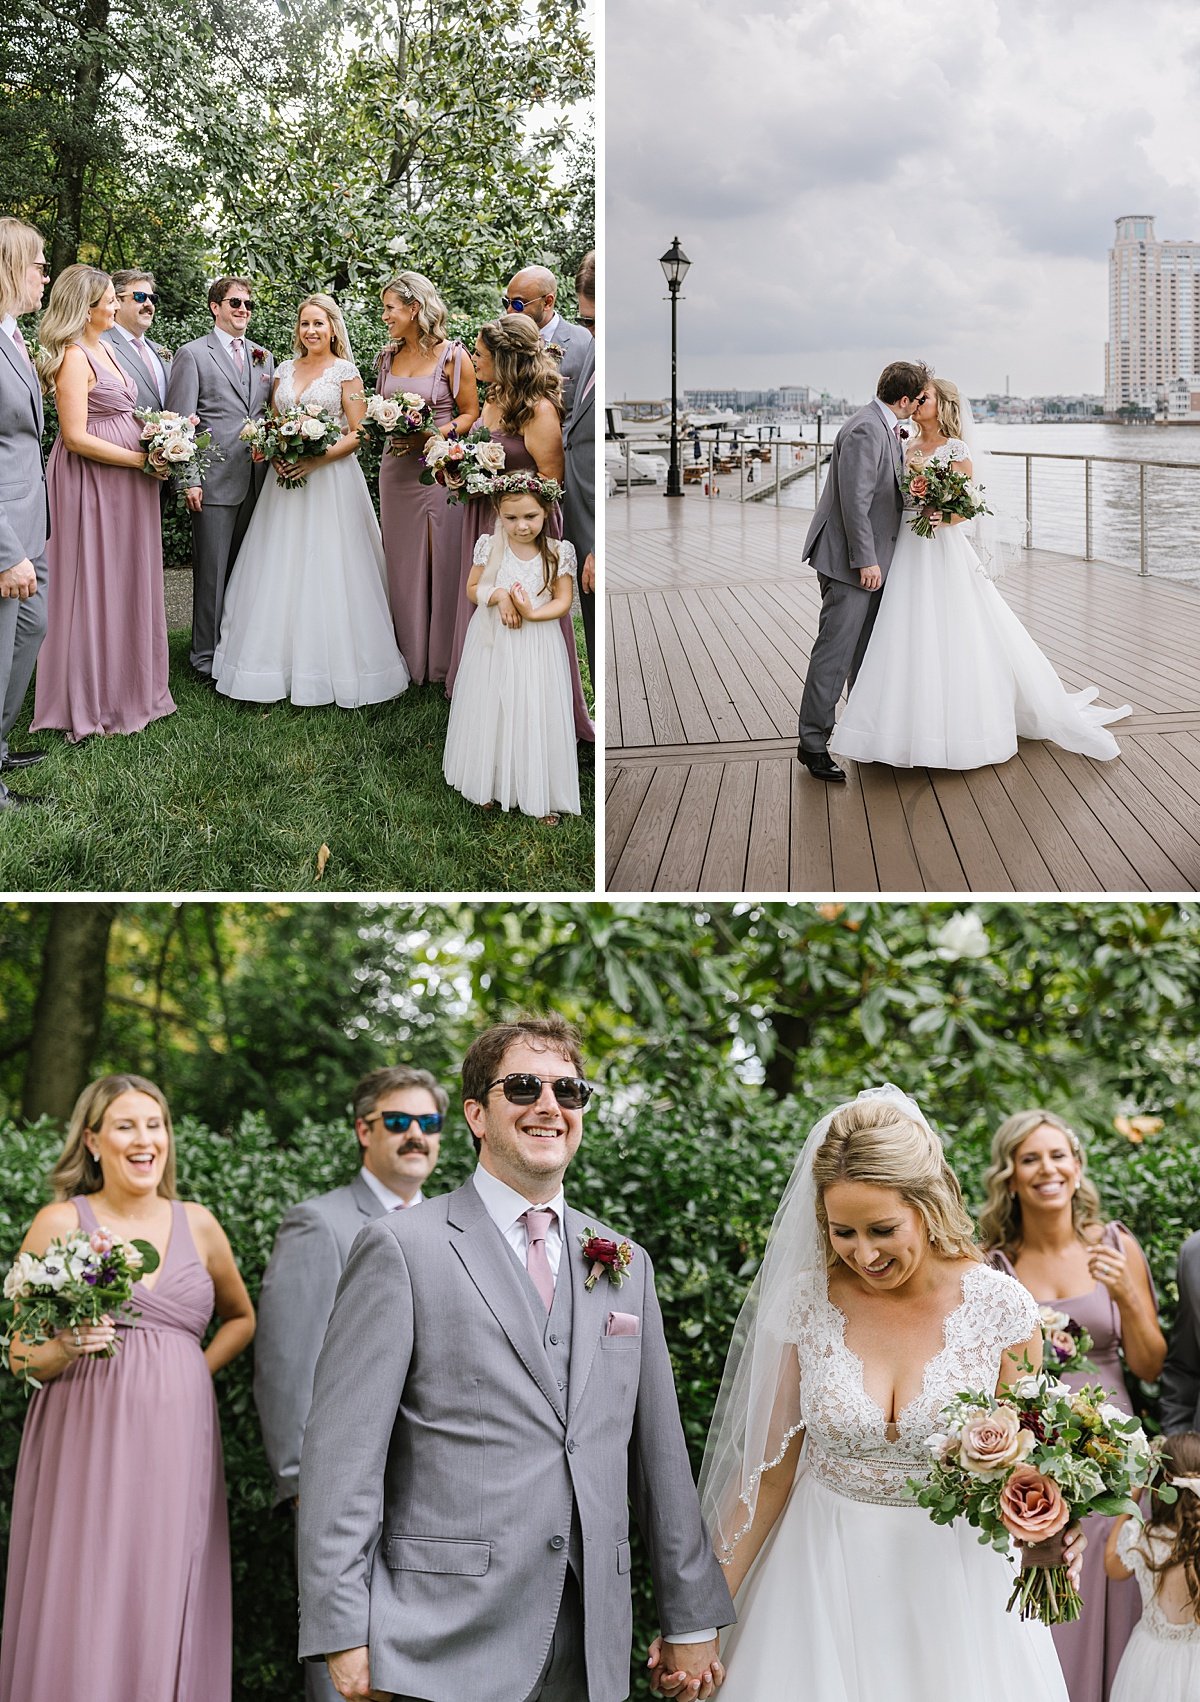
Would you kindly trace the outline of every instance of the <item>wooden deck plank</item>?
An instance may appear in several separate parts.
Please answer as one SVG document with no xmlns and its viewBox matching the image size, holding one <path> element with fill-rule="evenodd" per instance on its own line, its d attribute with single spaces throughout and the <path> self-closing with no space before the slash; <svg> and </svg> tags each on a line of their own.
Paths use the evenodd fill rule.
<svg viewBox="0 0 1200 1702">
<path fill-rule="evenodd" d="M 700 891 L 715 892 L 746 890 L 746 865 L 757 764 L 733 762 L 724 766 L 708 845 L 701 874 Z"/>
<path fill-rule="evenodd" d="M 670 671 L 667 666 L 645 596 L 630 597 L 629 613 L 641 671 L 641 679 L 651 723 L 655 729 L 655 739 L 684 738 L 683 724 L 674 696 Z"/>
<path fill-rule="evenodd" d="M 647 594 L 646 605 L 649 618 L 654 628 L 681 721 L 683 739 L 688 742 L 714 742 L 719 736 L 704 701 L 704 697 L 695 678 L 687 651 L 681 640 L 665 596 L 658 591 Z"/>
<path fill-rule="evenodd" d="M 1012 891 L 1012 881 L 973 796 L 965 772 L 938 770 L 931 772 L 935 792 L 962 866 L 968 890 L 995 891 Z"/>
<path fill-rule="evenodd" d="M 991 836 L 1016 891 L 1034 891 L 1053 890 L 1057 884 L 1028 827 L 1013 803 L 994 766 L 967 771 L 966 778 L 972 797 Z"/>
<path fill-rule="evenodd" d="M 608 647 L 613 655 L 616 687 L 610 703 L 617 708 L 621 742 L 636 745 L 654 742 L 655 733 L 641 671 L 629 601 L 622 599 L 609 603 Z"/>
<path fill-rule="evenodd" d="M 670 829 L 656 879 L 657 891 L 701 891 L 700 883 L 721 781 L 722 768 L 715 764 L 689 766 L 678 810 Z"/>
<path fill-rule="evenodd" d="M 791 785 L 789 887 L 792 892 L 830 892 L 834 890 L 832 850 L 828 803 L 829 788 L 813 780 L 798 760 L 791 763 Z"/>
<path fill-rule="evenodd" d="M 967 880 L 928 771 L 922 770 L 895 770 L 895 779 L 908 830 L 921 873 L 921 885 L 928 891 L 967 891 Z"/>
<path fill-rule="evenodd" d="M 842 891 L 881 891 L 877 875 L 860 772 L 853 768 L 848 771 L 847 783 L 834 785 L 810 780 L 810 784 L 822 786 L 829 794 L 829 821 L 835 889 Z"/>
<path fill-rule="evenodd" d="M 789 844 L 788 821 L 791 804 L 791 769 L 798 765 L 787 759 L 758 760 L 746 869 L 746 890 L 752 892 L 787 892 L 789 883 Z"/>
<path fill-rule="evenodd" d="M 903 891 L 924 890 L 924 879 L 911 838 L 903 803 L 895 779 L 895 771 L 884 765 L 859 764 L 859 777 L 866 806 L 877 881 L 881 891 Z"/>
<path fill-rule="evenodd" d="M 608 765 L 607 774 L 611 776 L 611 783 L 606 795 L 605 815 L 606 867 L 611 870 L 616 868 L 645 799 L 654 773 L 653 768 L 624 769 L 616 765 Z"/>
<path fill-rule="evenodd" d="M 621 853 L 614 866 L 612 886 L 629 891 L 653 891 L 666 841 L 677 812 L 688 771 L 683 765 L 653 769 L 643 802 Z"/>
</svg>

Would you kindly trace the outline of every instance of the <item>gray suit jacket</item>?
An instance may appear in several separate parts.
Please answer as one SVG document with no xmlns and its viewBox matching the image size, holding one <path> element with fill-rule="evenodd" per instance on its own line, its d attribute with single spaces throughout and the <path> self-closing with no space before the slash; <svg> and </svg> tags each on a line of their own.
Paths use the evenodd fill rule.
<svg viewBox="0 0 1200 1702">
<path fill-rule="evenodd" d="M 826 481 L 804 545 L 803 556 L 823 576 L 859 586 L 858 569 L 878 564 L 885 579 L 893 554 L 902 514 L 901 490 L 902 454 L 894 434 L 890 432 L 877 404 L 873 401 L 847 421 L 835 440 Z"/>
<path fill-rule="evenodd" d="M 298 1496 L 301 1446 L 311 1401 L 315 1369 L 339 1282 L 353 1243 L 366 1224 L 385 1214 L 386 1208 L 359 1175 L 348 1184 L 293 1206 L 282 1219 L 260 1291 L 254 1349 L 254 1396 L 278 1502 Z"/>
<path fill-rule="evenodd" d="M 275 363 L 270 353 L 247 338 L 246 372 L 239 378 L 232 361 L 214 332 L 180 346 L 173 358 L 165 406 L 176 412 L 199 415 L 202 430 L 208 429 L 225 459 L 213 461 L 203 479 L 205 505 L 238 506 L 247 495 L 253 483 L 260 490 L 268 468 L 253 464 L 248 446 L 239 441 L 239 433 L 247 418 L 261 418 L 269 408 Z"/>
<path fill-rule="evenodd" d="M 157 411 L 167 406 L 165 399 L 161 399 L 144 365 L 132 352 L 128 341 L 115 327 L 103 333 L 101 338 L 111 349 L 119 365 L 137 384 L 136 409 Z M 172 359 L 164 346 L 147 339 L 165 369 L 165 383 L 169 390 Z M 179 412 L 192 411 L 180 409 Z"/>
<path fill-rule="evenodd" d="M 573 1319 L 567 1396 L 559 1390 L 534 1313 L 537 1298 L 527 1277 L 470 1183 L 411 1212 L 389 1214 L 363 1231 L 351 1252 L 320 1357 L 302 1459 L 299 1534 L 302 1658 L 367 1644 L 374 1687 L 439 1702 L 524 1702 L 542 1669 L 558 1613 L 573 1517 L 582 1536 L 585 1637 L 589 1702 L 617 1702 L 627 1696 L 632 1621 L 628 1505 L 631 1498 L 647 1546 L 662 1623 L 679 1631 L 731 1622 L 733 1606 L 699 1514 L 649 1260 L 639 1247 L 619 1292 L 602 1277 L 590 1293 L 578 1239 L 586 1223 L 617 1240 L 621 1235 L 567 1207 L 559 1281 L 572 1282 Z M 640 1318 L 638 1335 L 604 1335 L 614 1309 Z"/>
<path fill-rule="evenodd" d="M 593 341 L 577 374 L 574 405 L 564 427 L 565 466 L 563 512 L 563 533 L 575 546 L 581 570 L 584 558 L 595 546 L 595 385 L 584 394 L 585 388 L 595 369 L 595 346 Z"/>
<path fill-rule="evenodd" d="M 9 337 L 0 332 L 0 570 L 7 570 L 26 558 L 37 563 L 44 553 L 49 531 L 49 514 L 41 436 L 44 422 L 40 386 L 30 366 L 23 360 Z"/>
<path fill-rule="evenodd" d="M 560 316 L 554 334 L 547 341 L 562 351 L 560 366 L 563 380 L 563 397 L 564 419 L 569 418 L 573 408 L 576 385 L 580 371 L 589 352 L 594 353 L 594 339 L 586 329 L 567 321 Z"/>
<path fill-rule="evenodd" d="M 1200 1429 L 1200 1235 L 1199 1231 L 1189 1236 L 1180 1249 L 1177 1268 L 1179 1305 L 1161 1378 L 1160 1417 L 1164 1434 Z"/>
</svg>

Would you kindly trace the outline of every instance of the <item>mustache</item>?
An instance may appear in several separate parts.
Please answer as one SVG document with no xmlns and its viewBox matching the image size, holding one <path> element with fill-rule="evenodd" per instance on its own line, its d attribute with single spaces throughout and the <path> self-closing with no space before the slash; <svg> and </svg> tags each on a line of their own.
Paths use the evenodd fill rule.
<svg viewBox="0 0 1200 1702">
<path fill-rule="evenodd" d="M 427 1154 L 429 1150 L 428 1143 L 421 1137 L 407 1139 L 404 1144 L 397 1148 L 397 1156 L 403 1156 L 411 1152 Z"/>
</svg>

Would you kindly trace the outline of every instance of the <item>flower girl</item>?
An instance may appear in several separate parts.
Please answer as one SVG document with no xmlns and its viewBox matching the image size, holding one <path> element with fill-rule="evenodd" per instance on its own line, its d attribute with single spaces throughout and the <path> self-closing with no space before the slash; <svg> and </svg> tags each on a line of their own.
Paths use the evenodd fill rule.
<svg viewBox="0 0 1200 1702">
<path fill-rule="evenodd" d="M 1163 1451 L 1164 1476 L 1177 1490 L 1177 1499 L 1169 1505 L 1152 1492 L 1145 1525 L 1130 1517 L 1115 1521 L 1105 1550 L 1106 1571 L 1112 1579 L 1136 1578 L 1142 1598 L 1143 1612 L 1122 1657 L 1111 1692 L 1111 1702 L 1193 1702 L 1200 1696 L 1200 1434 L 1185 1431 L 1167 1438 Z"/>
<path fill-rule="evenodd" d="M 477 541 L 465 594 L 476 607 L 469 623 L 452 703 L 443 763 L 445 780 L 476 804 L 518 809 L 556 826 L 560 812 L 580 814 L 578 767 L 567 654 L 557 622 L 571 609 L 576 558 L 572 544 L 548 537 L 545 524 L 562 491 L 556 482 L 527 471 L 497 477 L 492 496 L 500 526 Z"/>
</svg>

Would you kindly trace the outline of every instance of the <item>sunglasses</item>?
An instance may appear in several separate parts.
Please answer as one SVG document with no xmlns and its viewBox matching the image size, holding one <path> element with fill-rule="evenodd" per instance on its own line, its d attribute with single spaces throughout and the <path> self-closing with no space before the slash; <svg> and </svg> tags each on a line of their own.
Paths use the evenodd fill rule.
<svg viewBox="0 0 1200 1702">
<path fill-rule="evenodd" d="M 515 313 L 522 313 L 530 302 L 546 299 L 544 295 L 537 295 L 527 298 L 516 296 L 510 298 L 505 294 L 501 299 L 506 310 Z"/>
<path fill-rule="evenodd" d="M 133 301 L 139 304 L 149 303 L 157 305 L 159 299 L 156 293 L 142 290 L 131 290 L 122 293 L 131 297 Z"/>
<path fill-rule="evenodd" d="M 594 329 L 596 322 L 595 316 L 590 317 L 579 315 L 577 322 L 584 327 L 590 329 Z"/>
<path fill-rule="evenodd" d="M 254 303 L 251 298 L 245 298 L 230 295 L 224 298 L 224 304 L 234 309 L 240 309 L 244 307 L 247 311 L 253 311 Z"/>
<path fill-rule="evenodd" d="M 532 1073 L 516 1072 L 490 1082 L 485 1090 L 485 1095 L 498 1085 L 502 1087 L 505 1098 L 512 1104 L 526 1106 L 536 1104 L 547 1081 L 559 1106 L 565 1109 L 582 1109 L 586 1106 L 594 1091 L 594 1087 L 581 1077 L 566 1076 L 557 1078 L 544 1078 Z"/>
<path fill-rule="evenodd" d="M 51 266 L 45 261 L 31 263 L 31 265 L 40 271 L 44 278 L 49 278 L 51 274 Z"/>
<path fill-rule="evenodd" d="M 423 1134 L 430 1135 L 439 1133 L 443 1127 L 444 1119 L 442 1113 L 420 1114 L 413 1114 L 401 1111 L 389 1111 L 374 1114 L 368 1121 L 378 1117 L 388 1132 L 395 1133 L 406 1133 L 413 1122 L 418 1124 Z"/>
</svg>

